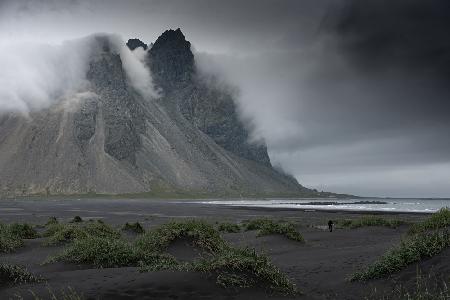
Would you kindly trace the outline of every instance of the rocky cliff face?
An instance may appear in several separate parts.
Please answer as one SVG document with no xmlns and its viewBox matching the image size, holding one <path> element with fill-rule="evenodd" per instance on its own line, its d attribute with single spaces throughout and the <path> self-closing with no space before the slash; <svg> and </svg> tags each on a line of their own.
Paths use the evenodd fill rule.
<svg viewBox="0 0 450 300">
<path fill-rule="evenodd" d="M 265 145 L 255 145 L 248 142 L 248 132 L 238 117 L 231 93 L 201 79 L 195 68 L 195 59 L 181 30 L 169 30 L 162 34 L 148 52 L 147 62 L 152 72 L 155 85 L 162 90 L 161 99 L 145 99 L 128 84 L 120 56 L 111 45 L 107 37 L 97 37 L 98 50 L 91 58 L 87 74 L 89 86 L 86 91 L 72 96 L 47 109 L 32 113 L 28 116 L 9 114 L 0 116 L 0 195 L 61 194 L 81 194 L 90 192 L 111 194 L 134 193 L 169 193 L 174 191 L 183 193 L 217 195 L 245 195 L 256 194 L 279 195 L 311 193 L 292 178 L 272 169 Z M 128 43 L 130 49 L 141 48 L 143 43 L 135 40 Z"/>
<path fill-rule="evenodd" d="M 163 89 L 167 96 L 192 84 L 192 82 L 194 71 L 194 57 L 190 49 L 190 42 L 186 41 L 184 36 L 180 29 L 174 30 L 167 30 L 158 38 L 149 51 L 148 60 L 155 84 Z"/>
<path fill-rule="evenodd" d="M 156 84 L 163 89 L 166 99 L 175 98 L 179 109 L 183 116 L 195 126 L 214 140 L 217 144 L 241 157 L 249 159 L 271 166 L 265 144 L 255 144 L 249 143 L 249 134 L 238 116 L 235 103 L 230 92 L 214 83 L 214 81 L 203 79 L 197 72 L 193 54 L 190 48 L 191 44 L 185 38 L 181 29 L 164 31 L 149 51 L 149 64 Z"/>
<path fill-rule="evenodd" d="M 102 51 L 96 54 L 91 60 L 87 77 L 91 84 L 91 90 L 102 99 L 103 109 L 103 116 L 105 123 L 105 144 L 104 149 L 106 153 L 118 160 L 128 159 L 131 163 L 135 161 L 135 154 L 141 146 L 139 134 L 143 132 L 143 120 L 139 114 L 139 109 L 128 89 L 127 83 L 122 66 L 122 62 L 119 55 L 111 52 L 111 48 L 107 38 L 101 37 L 97 42 L 101 44 Z M 91 110 L 92 114 L 95 111 Z"/>
</svg>

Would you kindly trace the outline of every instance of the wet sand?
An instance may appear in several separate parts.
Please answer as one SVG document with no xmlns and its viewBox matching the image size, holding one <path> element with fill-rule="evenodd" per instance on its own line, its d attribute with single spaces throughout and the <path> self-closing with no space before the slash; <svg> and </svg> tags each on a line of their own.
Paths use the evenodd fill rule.
<svg viewBox="0 0 450 300">
<path fill-rule="evenodd" d="M 193 218 L 201 218 L 211 222 L 220 221 L 241 222 L 258 216 L 294 222 L 307 241 L 304 245 L 276 235 L 257 237 L 255 232 L 226 233 L 223 237 L 234 245 L 252 247 L 269 255 L 273 262 L 294 281 L 303 294 L 294 298 L 301 299 L 362 299 L 376 288 L 390 290 L 397 282 L 410 287 L 415 282 L 417 266 L 413 265 L 388 279 L 374 280 L 367 283 L 348 282 L 348 276 L 372 262 L 400 241 L 408 228 L 407 224 L 395 229 L 380 227 L 368 227 L 356 229 L 337 229 L 331 233 L 325 229 L 328 219 L 355 218 L 360 217 L 359 213 L 319 211 L 308 211 L 288 209 L 267 209 L 219 206 L 195 203 L 187 200 L 91 199 L 23 199 L 21 200 L 0 200 L 0 222 L 25 222 L 42 225 L 53 215 L 61 221 L 70 221 L 76 214 L 85 219 L 101 219 L 114 226 L 120 226 L 127 222 L 139 222 L 147 229 L 169 221 Z M 0 287 L 0 299 L 14 298 L 16 294 L 32 299 L 30 290 L 39 295 L 46 295 L 47 285 L 56 292 L 63 288 L 71 287 L 88 299 L 290 299 L 266 294 L 262 289 L 228 290 L 217 286 L 212 279 L 203 274 L 191 272 L 173 272 L 169 271 L 141 273 L 135 267 L 97 269 L 84 265 L 79 266 L 65 263 L 41 264 L 47 257 L 60 251 L 62 247 L 42 247 L 43 239 L 26 240 L 26 246 L 13 254 L 0 254 L 0 261 L 28 266 L 30 271 L 46 279 L 46 283 L 39 283 Z M 450 274 L 450 250 L 419 264 L 419 268 L 425 273 Z M 398 218 L 408 221 L 420 221 L 428 216 L 420 214 L 390 214 L 386 218 Z M 182 256 L 186 248 L 180 243 L 170 249 L 177 256 Z"/>
</svg>

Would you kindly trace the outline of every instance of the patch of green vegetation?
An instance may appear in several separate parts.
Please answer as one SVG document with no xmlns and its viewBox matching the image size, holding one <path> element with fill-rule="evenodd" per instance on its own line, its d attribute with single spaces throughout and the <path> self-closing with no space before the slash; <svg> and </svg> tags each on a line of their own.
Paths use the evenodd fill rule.
<svg viewBox="0 0 450 300">
<path fill-rule="evenodd" d="M 244 287 L 264 285 L 272 291 L 287 294 L 292 294 L 296 293 L 295 285 L 277 268 L 271 264 L 268 257 L 249 249 L 237 249 L 232 247 L 221 237 L 219 232 L 211 225 L 203 221 L 195 220 L 190 220 L 185 222 L 172 222 L 153 229 L 138 237 L 134 243 L 127 242 L 122 238 L 115 239 L 111 236 L 77 235 L 73 238 L 73 242 L 60 254 L 48 260 L 47 262 L 64 261 L 80 264 L 92 264 L 99 267 L 139 266 L 141 271 L 173 270 L 198 271 L 216 276 L 216 282 L 220 285 L 226 287 Z M 180 262 L 174 257 L 167 253 L 167 249 L 172 242 L 183 238 L 188 239 L 197 247 L 208 254 L 198 261 L 191 262 Z"/>
<path fill-rule="evenodd" d="M 136 250 L 140 255 L 140 259 L 138 263 L 141 272 L 147 272 L 167 270 L 180 271 L 186 271 L 190 270 L 190 264 L 186 262 L 179 262 L 174 256 L 167 253 L 152 253 L 139 251 L 139 249 Z"/>
<path fill-rule="evenodd" d="M 406 223 L 404 221 L 395 219 L 387 219 L 377 216 L 371 215 L 369 216 L 365 216 L 355 219 L 351 219 L 337 220 L 336 223 L 337 226 L 343 228 L 347 227 L 353 229 L 361 227 L 372 226 L 380 226 L 392 228 L 396 228 L 401 225 Z"/>
<path fill-rule="evenodd" d="M 450 227 L 450 209 L 446 207 L 441 209 L 437 212 L 433 214 L 429 218 L 422 222 L 418 223 L 412 225 L 408 233 L 411 234 L 415 234 L 427 231 L 432 230 L 443 228 Z"/>
<path fill-rule="evenodd" d="M 395 300 L 399 299 L 410 300 L 446 300 L 450 299 L 450 278 L 447 274 L 447 279 L 441 277 L 434 274 L 428 274 L 424 277 L 418 269 L 414 286 L 408 287 L 398 284 L 388 291 L 387 292 L 374 289 L 369 296 L 364 298 L 368 300 Z"/>
<path fill-rule="evenodd" d="M 136 253 L 131 245 L 122 239 L 115 239 L 110 237 L 86 235 L 82 237 L 78 236 L 74 239 L 73 243 L 60 254 L 48 260 L 47 262 L 58 261 L 65 261 L 77 264 L 92 264 L 98 267 L 117 267 L 135 265 L 138 260 Z"/>
<path fill-rule="evenodd" d="M 36 231 L 31 225 L 23 223 L 13 223 L 11 224 L 0 224 L 0 252 L 7 253 L 12 252 L 24 245 L 23 239 L 29 239 L 39 237 Z"/>
<path fill-rule="evenodd" d="M 8 253 L 12 252 L 21 247 L 25 244 L 24 243 L 22 239 L 16 236 L 13 236 L 9 234 L 1 232 L 0 235 L 0 252 L 4 253 Z"/>
<path fill-rule="evenodd" d="M 39 278 L 35 276 L 30 273 L 25 269 L 22 267 L 14 265 L 4 264 L 0 264 L 0 283 L 2 284 L 15 283 L 21 283 L 34 282 L 39 281 Z"/>
<path fill-rule="evenodd" d="M 77 215 L 78 216 L 76 216 L 69 222 L 72 223 L 78 223 L 83 222 L 82 218 L 81 217 Z"/>
<path fill-rule="evenodd" d="M 246 231 L 253 230 L 258 230 L 258 236 L 262 236 L 266 235 L 277 234 L 283 235 L 289 239 L 300 242 L 304 242 L 304 238 L 296 229 L 294 224 L 290 223 L 277 223 L 270 219 L 264 218 L 254 219 L 247 222 L 244 226 Z"/>
<path fill-rule="evenodd" d="M 128 221 L 122 228 L 122 230 L 126 231 L 130 231 L 135 233 L 137 234 L 141 234 L 145 232 L 144 228 L 142 226 L 139 222 L 132 223 L 128 223 Z"/>
<path fill-rule="evenodd" d="M 17 236 L 23 239 L 33 239 L 38 237 L 39 236 L 37 232 L 31 225 L 24 223 L 11 223 L 13 224 L 9 224 L 9 230 L 12 234 Z"/>
<path fill-rule="evenodd" d="M 116 230 L 102 222 L 94 221 L 83 224 L 64 224 L 58 223 L 47 226 L 47 230 L 44 234 L 44 236 L 49 238 L 48 239 L 45 244 L 48 245 L 54 245 L 63 242 L 69 242 L 78 239 L 85 238 L 89 236 L 102 237 L 115 239 L 120 238 L 120 233 Z"/>
<path fill-rule="evenodd" d="M 240 232 L 241 229 L 239 225 L 234 223 L 225 222 L 218 224 L 218 230 L 221 232 L 232 233 L 236 233 Z"/>
<path fill-rule="evenodd" d="M 78 264 L 84 264 L 93 265 L 100 268 L 134 266 L 140 266 L 142 270 L 148 271 L 167 270 L 177 269 L 179 263 L 174 257 L 168 254 L 160 253 L 153 253 L 136 247 L 123 239 L 113 239 L 110 237 L 103 237 L 88 236 L 76 238 L 61 254 L 48 258 L 44 263 L 51 263 L 57 261 L 63 261 Z"/>
<path fill-rule="evenodd" d="M 351 278 L 352 281 L 362 281 L 377 278 L 381 278 L 396 272 L 413 263 L 433 256 L 439 253 L 450 246 L 450 234 L 448 230 L 443 230 L 430 233 L 424 233 L 411 236 L 401 242 L 399 246 L 391 250 L 376 262 L 368 267 L 365 271 L 354 273 Z"/>
<path fill-rule="evenodd" d="M 46 223 L 45 226 L 47 226 L 57 224 L 59 223 L 56 217 L 52 216 L 54 217 L 50 217 Z"/>
<path fill-rule="evenodd" d="M 297 290 L 294 284 L 277 268 L 272 264 L 267 256 L 259 254 L 253 249 L 243 248 L 245 249 L 227 248 L 218 255 L 211 258 L 204 259 L 194 263 L 192 269 L 197 271 L 216 275 L 216 283 L 226 288 L 230 287 L 237 288 L 242 288 L 262 285 L 266 287 L 268 290 L 288 295 L 296 294 Z"/>
<path fill-rule="evenodd" d="M 149 252 L 156 253 L 165 251 L 170 244 L 177 239 L 186 238 L 192 241 L 193 245 L 209 253 L 215 253 L 223 249 L 225 242 L 221 237 L 218 231 L 214 229 L 214 227 L 201 220 L 191 220 L 184 222 L 173 222 L 162 225 L 146 233 L 137 239 L 135 244 L 139 248 Z"/>
</svg>

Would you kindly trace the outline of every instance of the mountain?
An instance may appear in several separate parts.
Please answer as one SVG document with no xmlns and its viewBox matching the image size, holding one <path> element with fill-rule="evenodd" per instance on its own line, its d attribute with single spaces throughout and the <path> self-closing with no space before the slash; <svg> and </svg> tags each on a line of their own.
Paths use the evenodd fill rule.
<svg viewBox="0 0 450 300">
<path fill-rule="evenodd" d="M 59 101 L 51 107 L 31 112 L 26 116 L 19 114 L 4 114 L 0 116 L 0 194 L 4 196 L 44 194 L 125 194 L 144 193 L 155 196 L 176 194 L 221 196 L 226 195 L 311 195 L 315 193 L 303 187 L 292 177 L 272 167 L 265 144 L 249 143 L 249 132 L 238 117 L 232 91 L 197 71 L 191 47 L 181 29 L 165 31 L 150 47 L 136 38 L 129 40 L 127 45 L 132 51 L 140 47 L 147 49 L 145 62 L 151 71 L 155 87 L 160 91 L 161 96 L 156 99 L 148 99 L 138 92 L 128 82 L 120 53 L 116 51 L 107 35 L 95 37 L 98 50 L 91 56 L 86 76 L 89 84 L 85 91 L 71 98 Z"/>
</svg>

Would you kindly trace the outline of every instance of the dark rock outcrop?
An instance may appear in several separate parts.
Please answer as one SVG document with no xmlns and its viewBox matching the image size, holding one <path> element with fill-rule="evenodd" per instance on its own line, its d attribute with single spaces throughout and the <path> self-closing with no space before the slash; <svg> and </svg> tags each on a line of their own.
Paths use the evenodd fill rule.
<svg viewBox="0 0 450 300">
<path fill-rule="evenodd" d="M 148 47 L 145 43 L 140 40 L 135 38 L 136 39 L 129 39 L 126 44 L 129 49 L 133 51 L 134 50 L 137 48 L 141 47 L 145 50 L 149 49 L 148 48 Z"/>
<path fill-rule="evenodd" d="M 194 73 L 194 56 L 190 50 L 191 44 L 186 40 L 184 35 L 179 28 L 176 30 L 167 30 L 158 38 L 149 51 L 149 64 L 155 84 L 163 89 L 165 93 L 170 94 L 178 89 L 183 88 L 190 84 Z"/>
<path fill-rule="evenodd" d="M 103 108 L 103 117 L 105 121 L 105 152 L 119 160 L 128 159 L 133 163 L 135 160 L 135 154 L 140 146 L 140 139 L 137 127 L 131 111 L 134 104 L 134 99 L 129 93 L 126 79 L 119 54 L 116 54 L 111 51 L 111 46 L 105 45 L 102 52 L 98 53 L 92 58 L 87 75 L 88 80 L 91 82 L 93 91 L 98 95 L 102 102 Z M 100 41 L 103 43 L 108 43 L 108 41 Z"/>
</svg>

